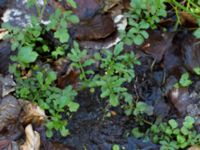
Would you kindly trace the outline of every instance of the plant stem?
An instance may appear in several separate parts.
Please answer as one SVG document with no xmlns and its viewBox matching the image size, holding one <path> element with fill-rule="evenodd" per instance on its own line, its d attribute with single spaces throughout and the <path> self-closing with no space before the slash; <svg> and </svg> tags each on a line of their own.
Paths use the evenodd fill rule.
<svg viewBox="0 0 200 150">
<path fill-rule="evenodd" d="M 190 0 L 188 0 L 187 3 L 187 9 L 191 8 L 190 7 L 190 2 L 191 4 Z"/>
<path fill-rule="evenodd" d="M 40 9 L 37 3 L 38 2 L 35 2 L 35 6 L 37 11 L 38 16 L 40 16 Z"/>
<path fill-rule="evenodd" d="M 80 61 L 78 62 L 81 72 L 83 75 L 84 80 L 87 82 L 88 80 L 85 74 L 84 70 Z"/>
<path fill-rule="evenodd" d="M 148 121 L 143 118 L 141 118 L 142 121 L 147 124 L 152 126 L 153 124 L 152 123 Z"/>
<path fill-rule="evenodd" d="M 193 2 L 191 1 L 190 0 L 190 4 L 197 8 L 199 8 L 200 6 L 199 6 Z"/>
<path fill-rule="evenodd" d="M 44 11 L 46 7 L 48 0 L 44 0 L 44 6 L 43 4 L 39 17 L 40 22 L 41 21 L 43 17 Z"/>
<path fill-rule="evenodd" d="M 179 24 L 181 24 L 179 13 L 177 7 L 174 7 L 175 12 L 177 19 L 174 29 L 176 32 L 177 29 Z"/>
<path fill-rule="evenodd" d="M 181 9 L 186 12 L 196 17 L 196 18 L 200 18 L 200 16 L 195 14 L 196 13 L 190 12 L 192 11 L 188 9 L 175 0 L 171 0 L 167 2 L 170 4 L 172 3 L 173 6 L 173 3 L 176 7 L 177 8 Z"/>
</svg>

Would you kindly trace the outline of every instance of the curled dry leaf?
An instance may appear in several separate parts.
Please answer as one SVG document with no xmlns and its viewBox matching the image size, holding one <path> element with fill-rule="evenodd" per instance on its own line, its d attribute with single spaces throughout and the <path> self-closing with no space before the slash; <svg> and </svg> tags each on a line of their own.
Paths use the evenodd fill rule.
<svg viewBox="0 0 200 150">
<path fill-rule="evenodd" d="M 0 32 L 0 40 L 2 40 L 5 35 L 9 33 L 8 32 L 6 29 L 2 29 L 1 27 Z"/>
<path fill-rule="evenodd" d="M 187 149 L 189 150 L 200 150 L 200 147 L 198 146 L 193 146 L 189 148 Z"/>
<path fill-rule="evenodd" d="M 40 146 L 40 136 L 38 132 L 34 131 L 33 130 L 32 125 L 30 124 L 25 128 L 26 140 L 24 144 L 20 146 L 20 150 L 39 150 Z"/>
<path fill-rule="evenodd" d="M 20 121 L 21 123 L 26 125 L 29 124 L 41 125 L 44 121 L 46 117 L 44 110 L 43 110 L 38 106 L 32 103 L 22 100 L 23 101 L 20 101 L 23 106 L 23 110 L 21 114 Z"/>
</svg>

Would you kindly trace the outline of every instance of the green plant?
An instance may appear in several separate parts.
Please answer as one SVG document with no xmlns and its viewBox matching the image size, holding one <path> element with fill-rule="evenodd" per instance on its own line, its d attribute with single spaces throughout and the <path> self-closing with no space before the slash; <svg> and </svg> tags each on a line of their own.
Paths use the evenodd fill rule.
<svg viewBox="0 0 200 150">
<path fill-rule="evenodd" d="M 131 134 L 136 138 L 140 138 L 144 137 L 145 134 L 144 133 L 140 131 L 139 127 L 136 127 L 132 129 Z"/>
<path fill-rule="evenodd" d="M 154 143 L 161 144 L 161 150 L 174 150 L 183 149 L 193 145 L 199 144 L 200 140 L 200 134 L 199 134 L 195 131 L 194 126 L 195 121 L 193 117 L 187 116 L 184 121 L 181 127 L 180 125 L 180 128 L 176 120 L 172 119 L 170 120 L 166 123 L 154 124 L 150 127 L 145 134 L 146 134 L 146 137 L 150 138 Z"/>
<path fill-rule="evenodd" d="M 131 108 L 128 109 L 127 107 L 126 112 L 127 115 L 131 115 L 132 114 L 136 116 L 145 114 L 151 116 L 153 113 L 153 107 L 143 102 L 136 102 L 135 107 Z"/>
<path fill-rule="evenodd" d="M 71 86 L 67 86 L 66 88 L 62 90 L 56 87 L 55 88 L 54 82 L 56 79 L 56 74 L 55 72 L 48 69 L 42 68 L 41 67 L 40 71 L 36 70 L 36 73 L 32 74 L 33 75 L 29 78 L 25 79 L 17 78 L 17 86 L 15 95 L 19 98 L 25 99 L 26 100 L 30 100 L 38 104 L 42 109 L 46 110 L 49 117 L 46 123 L 47 130 L 46 133 L 47 137 L 52 137 L 54 129 L 60 132 L 62 136 L 66 136 L 70 133 L 69 132 L 67 128 L 67 119 L 62 118 L 64 113 L 66 117 L 70 117 L 70 113 L 77 111 L 78 107 L 79 109 L 79 104 L 73 101 L 77 93 L 73 90 Z"/>
<path fill-rule="evenodd" d="M 144 125 L 144 123 L 150 125 L 151 125 L 151 122 L 150 122 L 144 118 L 147 116 L 152 116 L 153 114 L 153 108 L 154 110 L 153 106 L 147 104 L 147 103 L 139 101 L 140 102 L 136 102 L 128 103 L 128 104 L 123 106 L 124 111 L 127 116 L 134 116 L 135 122 L 140 125 Z M 132 130 L 132 134 L 134 131 L 135 135 L 140 135 L 139 128 L 134 129 L 136 130 Z"/>
<path fill-rule="evenodd" d="M 164 0 L 131 0 L 130 4 L 130 8 L 128 12 L 126 15 L 128 22 L 128 24 L 130 27 L 127 32 L 122 32 L 122 36 L 126 44 L 130 45 L 132 44 L 141 45 L 144 41 L 144 40 L 148 38 L 149 36 L 146 30 L 151 27 L 151 28 L 155 29 L 157 24 L 158 23 L 159 23 L 161 17 L 165 17 L 167 15 L 166 11 L 166 7 L 164 3 Z"/>
<path fill-rule="evenodd" d="M 71 12 L 73 11 L 68 11 L 62 12 L 58 8 L 50 17 L 50 23 L 46 25 L 41 25 L 41 17 L 40 17 L 31 16 L 31 23 L 24 28 L 23 30 L 18 27 L 13 27 L 7 23 L 2 24 L 3 28 L 7 29 L 9 33 L 5 37 L 5 39 L 9 39 L 11 42 L 11 47 L 13 51 L 17 49 L 17 54 L 11 57 L 11 58 L 14 63 L 10 66 L 10 72 L 14 74 L 19 77 L 22 70 L 30 69 L 34 62 L 38 60 L 42 56 L 43 61 L 49 61 L 65 55 L 65 51 L 67 50 L 68 46 L 69 37 L 70 37 L 68 29 L 69 24 L 78 23 L 79 21 L 78 17 Z M 50 32 L 54 34 L 53 41 L 60 40 L 56 42 L 58 43 L 52 46 L 52 42 L 45 38 L 44 35 Z M 46 6 L 47 0 L 44 0 L 44 8 L 38 9 L 40 16 L 42 16 L 42 13 Z M 39 7 L 35 0 L 29 0 L 29 6 L 35 5 L 37 7 Z M 67 1 L 74 6 L 73 1 Z"/>
<path fill-rule="evenodd" d="M 75 24 L 79 22 L 79 18 L 75 15 L 74 15 L 72 11 L 65 11 L 64 13 L 59 9 L 57 9 L 54 14 L 53 13 L 50 17 L 50 21 L 51 21 L 47 26 L 47 31 L 52 30 L 52 29 L 57 31 L 54 32 L 54 37 L 58 39 L 62 43 L 68 42 L 69 38 L 70 37 L 69 32 L 67 28 L 69 25 L 69 23 L 71 23 Z"/>
<path fill-rule="evenodd" d="M 200 67 L 196 67 L 192 70 L 198 75 L 200 75 Z"/>
<path fill-rule="evenodd" d="M 35 6 L 37 12 L 37 16 L 40 21 L 42 20 L 45 9 L 48 3 L 48 0 L 43 0 L 42 3 L 43 1 L 43 5 L 40 6 L 38 2 L 36 1 L 38 0 L 28 0 L 27 2 L 27 6 L 30 8 L 34 6 Z M 77 5 L 75 1 L 73 0 L 66 0 L 67 4 L 71 6 L 73 8 L 77 8 Z M 62 0 L 58 0 L 60 1 Z"/>
<path fill-rule="evenodd" d="M 149 35 L 146 30 L 149 28 L 149 24 L 147 23 L 143 20 L 139 22 L 139 23 L 135 21 L 131 18 L 129 19 L 128 20 L 128 24 L 131 25 L 131 29 L 130 29 L 125 33 L 126 32 L 122 32 L 122 36 L 124 41 L 129 45 L 133 44 L 133 43 L 137 45 L 141 45 L 144 41 L 146 39 L 148 39 Z"/>
<path fill-rule="evenodd" d="M 135 76 L 134 69 L 134 65 L 136 64 L 140 64 L 140 63 L 135 56 L 133 52 L 123 54 L 123 49 L 124 43 L 122 42 L 118 44 L 115 47 L 113 52 L 109 50 L 103 50 L 103 54 L 97 53 L 95 55 L 95 59 L 99 61 L 100 63 L 100 68 L 103 72 L 100 74 L 96 74 L 93 79 L 91 85 L 92 86 L 101 88 L 101 98 L 106 98 L 107 96 L 111 105 L 111 106 L 115 106 L 119 105 L 119 101 L 120 99 L 124 99 L 126 103 L 132 103 L 132 97 L 129 93 L 128 95 L 127 88 L 123 86 L 125 85 L 123 84 L 128 83 L 132 81 L 132 80 Z"/>
<path fill-rule="evenodd" d="M 3 24 L 3 27 L 7 29 L 9 33 L 5 38 L 10 40 L 12 44 L 12 50 L 17 50 L 16 54 L 11 57 L 13 64 L 9 66 L 10 72 L 14 74 L 17 85 L 15 95 L 19 98 L 32 101 L 36 103 L 43 109 L 47 112 L 48 118 L 46 125 L 46 133 L 47 137 L 51 137 L 53 134 L 53 130 L 56 130 L 60 132 L 62 136 L 66 136 L 70 133 L 67 128 L 68 120 L 73 112 L 77 111 L 79 107 L 78 103 L 74 102 L 74 99 L 77 94 L 72 88 L 71 86 L 68 86 L 63 90 L 56 87 L 55 83 L 54 83 L 57 78 L 56 74 L 51 68 L 48 62 L 52 62 L 52 60 L 64 55 L 68 47 L 68 43 L 70 35 L 68 30 L 69 24 L 78 23 L 79 18 L 70 11 L 61 12 L 61 10 L 56 10 L 50 17 L 50 23 L 46 25 L 41 24 L 42 17 L 48 0 L 44 0 L 44 4 L 40 9 L 35 0 L 30 0 L 28 4 L 31 6 L 35 5 L 38 12 L 38 16 L 31 16 L 31 22 L 26 28 L 22 29 L 17 27 L 13 27 L 8 24 Z M 55 36 L 52 37 L 56 44 L 52 44 L 52 42 L 45 38 L 46 33 L 51 33 Z M 76 5 L 73 0 L 67 0 L 71 6 L 75 7 Z"/>
<path fill-rule="evenodd" d="M 192 84 L 192 82 L 189 78 L 189 73 L 187 72 L 183 74 L 182 74 L 180 79 L 179 82 L 174 85 L 176 89 L 177 88 L 182 87 L 187 87 Z"/>
<path fill-rule="evenodd" d="M 80 79 L 83 83 L 85 85 L 82 85 L 87 87 L 90 81 L 89 80 L 87 76 L 89 75 L 93 75 L 94 73 L 95 72 L 88 67 L 90 67 L 96 62 L 92 59 L 91 58 L 87 59 L 88 55 L 87 57 L 87 50 L 85 49 L 81 51 L 77 42 L 74 42 L 73 47 L 71 50 L 71 51 L 68 55 L 68 57 L 72 62 L 71 66 L 79 70 L 80 70 L 80 76 L 79 74 Z M 86 67 L 88 68 L 86 71 Z"/>
<path fill-rule="evenodd" d="M 200 28 L 199 28 L 195 30 L 193 34 L 194 34 L 195 37 L 199 39 L 200 37 Z M 200 25 L 199 24 L 199 26 L 200 26 Z"/>
<path fill-rule="evenodd" d="M 35 6 L 37 12 L 37 16 L 40 21 L 41 21 L 46 7 L 48 2 L 48 0 L 43 0 L 43 5 L 40 7 L 36 0 L 28 0 L 27 3 L 28 1 L 27 5 L 30 9 L 31 7 Z"/>
<path fill-rule="evenodd" d="M 75 1 L 73 0 L 66 0 L 66 1 L 71 7 L 76 8 L 77 8 L 77 5 Z M 62 0 L 60 0 L 60 1 L 61 1 Z"/>
<path fill-rule="evenodd" d="M 65 53 L 65 51 L 68 47 L 68 43 L 70 35 L 69 34 L 68 28 L 69 24 L 75 24 L 79 22 L 79 18 L 70 11 L 61 12 L 61 10 L 57 9 L 50 17 L 50 23 L 46 25 L 42 25 L 40 21 L 37 17 L 33 16 L 31 16 L 31 23 L 24 29 L 23 30 L 17 27 L 13 27 L 7 23 L 3 24 L 3 28 L 7 29 L 10 33 L 4 38 L 11 40 L 12 44 L 12 50 L 18 50 L 18 55 L 16 56 L 15 57 L 13 61 L 20 62 L 20 63 L 23 67 L 31 62 L 24 61 L 24 59 L 30 58 L 29 57 L 25 58 L 24 52 L 27 51 L 29 56 L 32 58 L 33 56 L 33 60 L 34 62 L 37 57 L 35 57 L 44 54 L 42 55 L 47 55 L 47 58 L 56 59 L 60 56 L 63 56 Z M 52 32 L 54 36 L 55 37 L 51 37 L 55 40 L 59 40 L 58 44 L 53 47 L 52 48 L 52 43 L 47 40 L 49 39 L 44 38 L 44 35 L 49 32 Z M 19 53 L 21 54 L 23 55 L 19 55 Z"/>
<path fill-rule="evenodd" d="M 104 50 L 103 49 L 102 54 L 98 53 L 95 54 L 93 59 L 89 58 L 85 59 L 87 56 L 87 51 L 85 50 L 80 50 L 78 45 L 75 41 L 74 43 L 74 47 L 71 51 L 71 53 L 67 56 L 71 59 L 73 67 L 80 70 L 80 79 L 86 83 L 85 85 L 90 88 L 100 87 L 101 89 L 101 98 L 107 98 L 109 99 L 109 103 L 111 106 L 115 106 L 119 105 L 119 100 L 122 99 L 129 103 L 132 103 L 132 98 L 130 94 L 128 94 L 127 90 L 124 86 L 125 83 L 131 82 L 135 75 L 134 70 L 134 64 L 140 64 L 140 63 L 135 56 L 133 52 L 123 54 L 123 51 L 124 43 L 122 42 L 116 45 L 113 51 L 109 50 Z M 94 75 L 94 73 L 89 67 L 95 63 L 97 61 L 100 65 L 101 72 L 98 74 Z M 92 75 L 93 76 L 89 79 L 88 80 L 87 75 Z M 85 60 L 85 62 L 82 61 Z"/>
<path fill-rule="evenodd" d="M 199 1 L 193 0 L 185 0 L 184 2 L 180 3 L 179 1 L 175 0 L 165 0 L 167 3 L 171 5 L 174 10 L 174 11 L 176 15 L 177 19 L 175 27 L 175 31 L 180 23 L 181 25 L 181 20 L 180 13 L 184 12 L 189 14 L 193 17 L 198 21 L 198 25 L 199 27 L 193 32 L 195 33 L 193 33 L 196 38 L 200 38 L 200 20 L 199 22 L 200 18 L 200 14 L 199 16 L 200 8 L 199 10 L 200 6 L 200 5 Z"/>
<path fill-rule="evenodd" d="M 114 144 L 112 148 L 112 150 L 120 150 L 120 146 L 116 144 Z"/>
</svg>

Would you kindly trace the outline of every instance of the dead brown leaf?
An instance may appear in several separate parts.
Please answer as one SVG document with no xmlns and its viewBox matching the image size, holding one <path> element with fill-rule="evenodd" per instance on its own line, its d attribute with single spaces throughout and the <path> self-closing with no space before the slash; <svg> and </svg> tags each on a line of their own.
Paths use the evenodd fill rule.
<svg viewBox="0 0 200 150">
<path fill-rule="evenodd" d="M 189 150 L 200 150 L 200 147 L 198 146 L 193 146 L 189 148 L 187 149 Z"/>
<path fill-rule="evenodd" d="M 168 33 L 162 33 L 158 31 L 149 31 L 149 35 L 150 35 L 149 37 L 142 46 L 141 49 L 146 53 L 152 56 L 155 60 L 159 62 L 160 61 L 161 61 L 165 53 L 169 48 L 172 44 L 172 42 L 174 34 Z"/>
<path fill-rule="evenodd" d="M 21 112 L 20 122 L 25 125 L 29 124 L 40 125 L 43 123 L 46 117 L 44 110 L 43 110 L 38 106 L 32 103 L 22 100 L 21 103 L 24 103 L 21 105 L 25 104 L 22 109 L 23 109 L 22 114 Z"/>
<path fill-rule="evenodd" d="M 39 150 L 40 148 L 40 136 L 38 132 L 34 131 L 33 130 L 32 125 L 30 124 L 25 128 L 26 140 L 24 144 L 20 146 L 20 150 Z"/>
<path fill-rule="evenodd" d="M 106 14 L 104 15 L 97 15 L 91 19 L 87 21 L 81 23 L 76 26 L 76 32 L 75 37 L 79 40 L 83 41 L 92 40 L 97 40 L 106 38 L 110 35 L 116 31 L 116 30 L 113 19 L 112 18 L 110 14 Z"/>
<path fill-rule="evenodd" d="M 8 34 L 8 31 L 5 29 L 0 28 L 0 40 L 2 40 L 5 35 Z"/>
<path fill-rule="evenodd" d="M 186 12 L 180 12 L 181 25 L 182 24 L 184 24 L 186 22 L 194 24 L 197 24 L 197 19 L 190 14 Z"/>
</svg>

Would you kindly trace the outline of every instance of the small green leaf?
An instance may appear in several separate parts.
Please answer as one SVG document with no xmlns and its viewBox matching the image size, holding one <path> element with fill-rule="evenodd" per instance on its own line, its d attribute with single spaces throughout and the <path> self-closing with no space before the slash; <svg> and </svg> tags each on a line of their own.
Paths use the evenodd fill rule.
<svg viewBox="0 0 200 150">
<path fill-rule="evenodd" d="M 183 143 L 186 141 L 185 137 L 180 135 L 178 135 L 177 138 L 177 142 L 182 144 Z"/>
<path fill-rule="evenodd" d="M 90 66 L 96 62 L 92 59 L 87 59 L 89 60 L 86 60 L 83 64 L 84 67 Z"/>
<path fill-rule="evenodd" d="M 115 144 L 114 144 L 112 148 L 112 150 L 120 150 L 120 149 L 119 145 Z"/>
<path fill-rule="evenodd" d="M 122 52 L 124 44 L 125 43 L 121 42 L 115 46 L 114 51 L 114 55 L 116 56 L 120 54 Z"/>
<path fill-rule="evenodd" d="M 181 133 L 184 135 L 188 135 L 189 134 L 189 130 L 185 127 L 183 126 L 181 129 Z"/>
<path fill-rule="evenodd" d="M 102 98 L 104 98 L 110 95 L 110 91 L 111 90 L 107 89 L 103 91 L 102 92 L 100 96 Z"/>
<path fill-rule="evenodd" d="M 148 29 L 150 27 L 148 23 L 144 21 L 142 21 L 139 23 L 140 29 Z"/>
<path fill-rule="evenodd" d="M 96 73 L 92 70 L 86 70 L 85 73 L 86 74 L 88 75 Z"/>
<path fill-rule="evenodd" d="M 38 72 L 36 76 L 37 79 L 40 85 L 43 85 L 43 76 L 42 72 Z"/>
<path fill-rule="evenodd" d="M 169 127 L 167 127 L 165 131 L 166 134 L 171 135 L 173 133 L 171 128 Z"/>
<path fill-rule="evenodd" d="M 67 129 L 63 126 L 62 127 L 60 130 L 61 135 L 64 137 L 67 137 L 65 136 L 69 135 L 69 130 Z"/>
<path fill-rule="evenodd" d="M 168 120 L 170 121 L 168 122 L 172 129 L 174 129 L 178 127 L 178 123 L 173 119 L 170 119 L 172 120 Z"/>
<path fill-rule="evenodd" d="M 43 45 L 42 48 L 43 51 L 45 52 L 49 52 L 49 47 L 47 45 Z"/>
<path fill-rule="evenodd" d="M 181 129 L 177 128 L 173 130 L 173 134 L 178 135 L 180 134 L 180 130 Z"/>
<path fill-rule="evenodd" d="M 149 116 L 153 114 L 153 107 L 146 104 L 147 103 L 141 102 L 137 102 L 136 105 L 136 107 L 134 111 L 134 115 L 136 115 L 136 116 L 140 114 L 145 114 L 149 115 Z"/>
<path fill-rule="evenodd" d="M 37 59 L 38 55 L 36 52 L 34 52 L 32 47 L 27 46 L 25 47 L 20 48 L 18 54 L 18 58 L 20 62 L 28 64 L 28 63 L 32 63 L 33 62 Z"/>
<path fill-rule="evenodd" d="M 133 39 L 133 40 L 136 45 L 140 45 L 144 42 L 144 38 L 140 35 L 136 35 Z"/>
<path fill-rule="evenodd" d="M 200 28 L 199 28 L 193 32 L 193 34 L 196 38 L 200 38 Z"/>
<path fill-rule="evenodd" d="M 183 74 L 182 75 L 179 82 L 181 86 L 186 87 L 192 84 L 192 82 L 189 78 L 189 73 L 187 72 Z"/>
<path fill-rule="evenodd" d="M 33 6 L 36 4 L 36 0 L 28 0 L 27 4 L 28 8 L 32 7 Z"/>
<path fill-rule="evenodd" d="M 75 15 L 71 15 L 67 17 L 67 20 L 72 23 L 75 24 L 79 23 L 79 18 Z"/>
<path fill-rule="evenodd" d="M 56 59 L 59 57 L 57 56 L 62 56 L 66 53 L 64 53 L 64 49 L 61 47 L 57 47 L 55 51 L 52 52 L 52 57 Z"/>
<path fill-rule="evenodd" d="M 50 71 L 47 76 L 45 80 L 45 84 L 48 85 L 52 84 L 51 83 L 57 79 L 57 75 L 56 72 L 52 71 Z"/>
<path fill-rule="evenodd" d="M 140 32 L 142 36 L 146 39 L 150 38 L 149 37 L 149 35 L 146 31 L 142 31 Z"/>
<path fill-rule="evenodd" d="M 66 1 L 71 7 L 76 8 L 77 8 L 77 5 L 75 1 L 73 0 L 66 0 Z"/>
<path fill-rule="evenodd" d="M 197 67 L 193 69 L 196 74 L 199 75 L 200 75 L 200 67 Z"/>
<path fill-rule="evenodd" d="M 61 28 L 59 28 L 54 34 L 55 38 L 58 38 L 62 44 L 63 43 L 68 42 L 69 38 L 69 34 L 67 29 Z"/>
<path fill-rule="evenodd" d="M 183 124 L 183 126 L 187 128 L 188 129 L 194 128 L 193 127 L 193 125 L 195 121 L 193 117 L 189 116 L 187 116 L 184 121 Z"/>
<path fill-rule="evenodd" d="M 79 106 L 79 104 L 74 102 L 69 102 L 68 105 L 70 112 L 76 112 L 78 110 Z"/>
<path fill-rule="evenodd" d="M 46 132 L 46 136 L 49 138 L 50 138 L 54 135 L 53 134 L 52 130 L 47 130 Z"/>
<path fill-rule="evenodd" d="M 140 132 L 139 128 L 138 127 L 133 129 L 132 130 L 131 132 L 132 134 L 135 138 L 140 138 L 144 136 L 144 133 Z"/>
<path fill-rule="evenodd" d="M 117 96 L 112 94 L 113 95 L 110 95 L 109 101 L 112 106 L 115 107 L 118 105 L 119 105 L 119 101 Z"/>
</svg>

